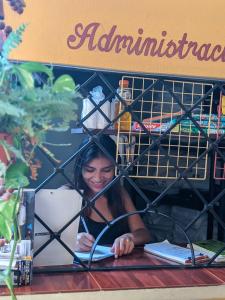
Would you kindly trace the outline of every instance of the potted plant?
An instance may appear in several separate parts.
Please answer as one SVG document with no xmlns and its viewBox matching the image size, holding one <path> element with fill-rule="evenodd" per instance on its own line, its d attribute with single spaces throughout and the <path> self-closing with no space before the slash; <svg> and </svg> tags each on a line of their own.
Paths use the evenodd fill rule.
<svg viewBox="0 0 225 300">
<path fill-rule="evenodd" d="M 22 35 L 27 25 L 22 24 L 17 30 L 11 32 L 3 44 L 0 56 L 0 166 L 0 236 L 8 240 L 12 239 L 12 226 L 13 232 L 14 244 L 18 239 L 18 231 L 16 219 L 19 206 L 20 193 L 20 189 L 29 184 L 28 174 L 30 169 L 32 177 L 36 177 L 36 173 L 37 169 L 40 165 L 35 156 L 35 148 L 39 147 L 54 159 L 54 155 L 45 147 L 46 137 L 46 133 L 50 130 L 67 130 L 71 120 L 75 120 L 78 106 L 77 102 L 81 97 L 77 91 L 76 86 L 72 77 L 68 75 L 63 75 L 56 79 L 54 78 L 53 69 L 40 63 L 33 62 L 21 63 L 12 62 L 8 59 L 10 52 L 20 44 L 22 40 Z M 8 269 L 1 273 L 0 280 L 4 279 L 14 298 L 12 284 L 10 277 L 11 258 Z M 12 193 L 12 189 L 16 189 L 18 193 Z"/>
</svg>

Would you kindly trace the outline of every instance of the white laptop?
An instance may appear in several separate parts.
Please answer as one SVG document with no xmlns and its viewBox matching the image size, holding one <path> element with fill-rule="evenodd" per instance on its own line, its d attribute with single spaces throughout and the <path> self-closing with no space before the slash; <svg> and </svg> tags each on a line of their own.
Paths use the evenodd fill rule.
<svg viewBox="0 0 225 300">
<path fill-rule="evenodd" d="M 42 189 L 35 194 L 35 212 L 48 226 L 53 232 L 57 232 L 76 215 L 77 215 L 81 208 L 82 202 L 82 198 L 78 192 L 74 190 L 60 189 Z M 55 239 L 53 239 L 45 248 L 34 257 L 33 266 L 55 266 L 73 264 L 73 257 L 63 246 L 60 242 Z M 79 216 L 62 232 L 60 237 L 63 242 L 74 252 L 79 223 Z M 50 239 L 50 233 L 35 217 L 34 226 L 34 253 L 46 242 Z"/>
</svg>

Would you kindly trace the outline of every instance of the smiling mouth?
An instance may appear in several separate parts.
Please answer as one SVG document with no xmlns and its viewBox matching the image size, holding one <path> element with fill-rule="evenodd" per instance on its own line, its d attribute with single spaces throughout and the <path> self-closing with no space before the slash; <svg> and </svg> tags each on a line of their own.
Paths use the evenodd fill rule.
<svg viewBox="0 0 225 300">
<path fill-rule="evenodd" d="M 104 187 L 105 185 L 105 183 L 103 182 L 92 182 L 91 184 L 95 187 Z"/>
</svg>

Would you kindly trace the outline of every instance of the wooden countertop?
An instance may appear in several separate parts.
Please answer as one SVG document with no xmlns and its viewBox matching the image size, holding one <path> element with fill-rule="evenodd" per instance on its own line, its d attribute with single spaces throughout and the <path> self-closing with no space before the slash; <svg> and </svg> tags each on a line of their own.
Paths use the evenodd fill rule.
<svg viewBox="0 0 225 300">
<path fill-rule="evenodd" d="M 214 286 L 225 286 L 225 267 L 222 268 L 210 268 L 188 269 L 167 269 L 135 270 L 103 271 L 89 271 L 73 272 L 34 274 L 32 285 L 28 286 L 14 288 L 17 295 L 27 295 L 69 293 L 86 292 L 114 291 L 132 289 L 132 290 L 170 288 Z M 136 249 L 131 255 L 125 256 L 118 259 L 109 258 L 97 263 L 94 263 L 94 267 L 98 268 L 100 266 L 125 266 L 130 264 L 137 265 L 143 264 L 153 266 L 168 265 L 170 263 L 143 252 L 143 249 Z M 0 291 L 0 297 L 2 296 L 9 295 L 7 289 L 1 286 Z M 224 290 L 224 298 L 225 296 L 225 288 Z"/>
</svg>

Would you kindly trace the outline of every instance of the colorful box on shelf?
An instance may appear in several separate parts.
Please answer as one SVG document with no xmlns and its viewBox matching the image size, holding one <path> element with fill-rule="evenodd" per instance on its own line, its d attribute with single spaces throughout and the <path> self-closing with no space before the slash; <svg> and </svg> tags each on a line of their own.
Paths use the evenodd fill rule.
<svg viewBox="0 0 225 300">
<path fill-rule="evenodd" d="M 217 115 L 213 114 L 209 115 L 205 114 L 200 115 L 196 114 L 197 115 L 192 115 L 193 118 L 205 132 L 210 134 L 225 133 L 225 116 L 222 116 L 219 121 Z M 142 122 L 147 131 L 153 132 L 162 133 L 166 131 L 172 126 L 174 125 L 177 120 L 178 119 L 174 118 L 172 120 L 165 122 L 155 122 L 150 118 L 146 119 L 145 118 Z M 173 132 L 188 133 L 197 134 L 200 132 L 198 128 L 193 122 L 191 119 L 187 118 L 186 119 L 182 119 L 179 124 L 178 124 L 170 131 Z M 139 131 L 137 132 L 143 131 L 143 129 L 138 122 L 134 122 L 133 127 L 132 126 L 133 131 Z M 157 119 L 163 119 L 163 115 Z"/>
<path fill-rule="evenodd" d="M 33 237 L 34 215 L 34 198 L 35 194 L 34 190 L 30 189 L 24 189 L 22 197 L 20 201 L 20 206 L 18 216 L 18 223 L 20 228 L 21 240 L 17 243 L 11 270 L 12 281 L 15 286 L 30 285 L 32 280 L 33 254 Z M 1 247 L 0 248 L 0 271 L 6 270 L 9 265 L 10 259 L 14 241 L 12 240 Z M 5 281 L 0 281 L 0 285 L 5 285 Z"/>
<path fill-rule="evenodd" d="M 147 130 L 151 132 L 155 132 L 159 133 L 160 132 L 164 132 L 168 130 L 175 122 L 175 120 L 168 122 L 160 123 L 162 122 L 150 122 L 144 119 L 142 123 L 146 129 Z M 138 122 L 134 122 L 132 128 L 133 131 L 139 131 L 137 132 L 143 131 L 143 129 Z M 179 124 L 172 129 L 172 132 L 179 132 Z"/>
<path fill-rule="evenodd" d="M 12 278 L 13 284 L 17 286 L 28 285 L 31 283 L 32 277 L 32 259 L 31 240 L 22 240 L 16 245 L 16 249 L 13 262 L 12 265 Z M 10 243 L 6 244 L 2 247 L 0 249 L 0 270 L 2 270 L 6 269 L 9 264 L 10 260 L 11 253 L 14 241 L 12 240 Z M 5 285 L 5 283 L 0 281 L 0 285 Z"/>
</svg>

